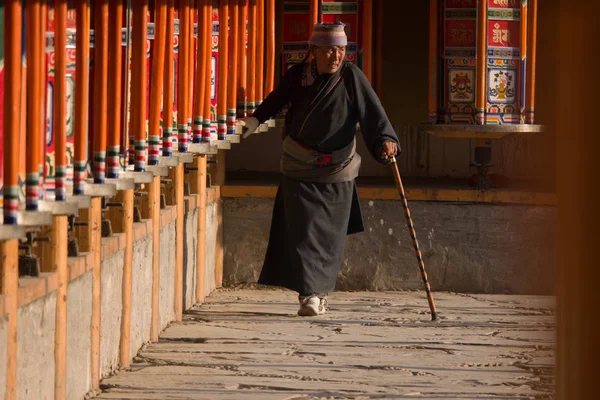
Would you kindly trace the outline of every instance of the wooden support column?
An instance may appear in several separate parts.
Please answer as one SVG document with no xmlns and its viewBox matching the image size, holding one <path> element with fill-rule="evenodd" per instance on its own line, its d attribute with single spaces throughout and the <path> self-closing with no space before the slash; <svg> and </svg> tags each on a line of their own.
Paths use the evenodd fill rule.
<svg viewBox="0 0 600 400">
<path fill-rule="evenodd" d="M 525 116 L 525 123 L 530 124 L 535 124 L 535 93 L 536 71 L 537 41 L 537 17 L 538 13 L 537 8 L 538 7 L 537 0 L 528 0 L 530 1 L 528 16 L 528 31 L 527 40 L 528 40 L 527 51 L 526 91 Z"/>
<path fill-rule="evenodd" d="M 266 37 L 266 71 L 264 93 L 264 97 L 267 97 L 274 89 L 275 66 L 276 48 L 276 31 L 275 26 L 276 22 L 275 11 L 275 0 L 266 0 Z"/>
<path fill-rule="evenodd" d="M 561 51 L 554 52 L 555 58 L 546 62 L 557 62 L 557 76 L 549 80 L 556 85 L 556 96 L 550 101 L 545 103 L 555 107 L 554 112 L 556 121 L 557 193 L 558 214 L 556 231 L 557 255 L 557 363 L 556 367 L 557 379 L 555 398 L 559 400 L 597 399 L 598 365 L 600 350 L 598 343 L 598 334 L 600 327 L 600 292 L 597 287 L 600 276 L 598 250 L 600 218 L 599 198 L 600 176 L 597 163 L 600 144 L 596 118 L 600 103 L 595 88 L 600 87 L 600 80 L 595 63 L 591 61 L 590 55 L 600 50 L 599 42 L 595 39 L 600 35 L 600 25 L 597 18 L 600 13 L 600 3 L 596 1 L 551 0 L 544 4 L 547 13 L 557 20 L 558 24 L 548 18 L 547 23 L 554 28 L 547 30 L 554 48 Z"/>
<path fill-rule="evenodd" d="M 91 206 L 89 210 L 89 223 L 88 230 L 89 236 L 89 248 L 81 251 L 92 251 L 94 262 L 92 271 L 92 307 L 91 330 L 91 376 L 92 388 L 95 389 L 99 387 L 100 375 L 100 359 L 99 355 L 100 349 L 100 322 L 101 300 L 101 208 L 101 197 L 95 197 L 91 199 Z"/>
<path fill-rule="evenodd" d="M 263 101 L 264 81 L 264 59 L 265 37 L 264 24 L 265 26 L 265 0 L 258 0 L 257 5 L 257 30 L 256 43 L 257 47 L 256 62 L 256 78 L 255 96 L 256 108 L 258 108 Z"/>
<path fill-rule="evenodd" d="M 67 318 L 67 297 L 69 277 L 68 276 L 68 216 L 53 216 L 53 229 L 52 233 L 54 270 L 57 275 L 57 290 L 56 303 L 55 326 L 55 388 L 54 399 L 66 399 L 67 395 Z"/>
<path fill-rule="evenodd" d="M 131 321 L 132 274 L 133 248 L 133 221 L 134 199 L 134 189 L 130 189 L 118 192 L 122 199 L 123 206 L 121 209 L 121 228 L 125 235 L 126 246 L 125 246 L 122 285 L 122 312 L 121 325 L 120 348 L 120 364 L 121 368 L 128 368 L 130 365 L 130 343 Z"/>
<path fill-rule="evenodd" d="M 309 33 L 309 38 L 311 35 L 315 24 L 319 22 L 319 0 L 310 0 L 309 11 L 309 28 L 308 26 Z"/>
<path fill-rule="evenodd" d="M 89 5 L 87 0 L 76 0 L 76 30 L 79 34 L 76 35 L 76 81 L 75 105 L 74 120 L 74 178 L 73 195 L 84 195 L 84 178 L 86 173 L 87 157 L 87 130 L 89 83 Z M 90 251 L 83 248 L 80 237 L 80 247 L 81 251 Z"/>
<path fill-rule="evenodd" d="M 227 99 L 228 77 L 228 51 L 229 45 L 228 40 L 229 36 L 228 29 L 229 5 L 229 0 L 219 0 L 219 20 L 218 69 L 218 91 L 217 100 L 218 140 L 226 140 L 227 130 Z"/>
<path fill-rule="evenodd" d="M 161 140 L 159 127 L 160 125 L 160 115 L 163 96 L 166 39 L 167 11 L 166 0 L 157 0 L 155 4 L 156 9 L 155 24 L 156 30 L 152 58 L 150 97 L 149 124 L 149 154 L 148 165 L 158 165 L 159 159 L 159 149 Z"/>
<path fill-rule="evenodd" d="M 373 0 L 364 0 L 363 5 L 363 71 L 368 80 L 373 84 L 372 64 L 373 58 Z"/>
<path fill-rule="evenodd" d="M 175 191 L 175 202 L 177 219 L 176 226 L 176 250 L 175 279 L 174 306 L 176 321 L 182 321 L 183 306 L 183 253 L 185 245 L 184 230 L 185 221 L 184 220 L 184 165 L 180 162 L 177 167 L 174 167 L 175 171 L 174 181 Z"/>
<path fill-rule="evenodd" d="M 431 124 L 436 124 L 438 117 L 438 86 L 439 54 L 438 45 L 439 23 L 438 19 L 439 7 L 438 0 L 430 0 L 429 27 L 429 79 L 428 83 L 429 87 L 428 106 L 428 122 Z"/>
<path fill-rule="evenodd" d="M 239 16 L 238 9 L 238 3 L 236 0 L 232 0 L 229 5 L 230 25 L 229 57 L 227 106 L 227 135 L 234 135 L 236 128 L 236 108 L 237 88 L 238 86 L 237 81 L 238 75 L 237 71 L 238 67 L 238 46 L 239 42 L 238 37 L 240 33 L 238 20 Z"/>
<path fill-rule="evenodd" d="M 477 10 L 477 25 L 476 76 L 476 107 L 475 120 L 476 124 L 481 125 L 485 124 L 485 116 L 486 94 L 487 90 L 486 85 L 487 55 L 487 1 L 478 1 Z"/>
<path fill-rule="evenodd" d="M 255 88 L 256 88 L 255 78 L 256 58 L 256 51 L 257 29 L 256 25 L 257 19 L 257 0 L 248 0 L 248 38 L 247 61 L 247 115 L 252 116 L 256 106 Z"/>
<path fill-rule="evenodd" d="M 6 363 L 6 387 L 2 389 L 6 400 L 16 400 L 17 357 L 17 333 L 18 311 L 18 240 L 9 240 L 0 242 L 0 259 L 2 262 L 2 277 L 1 294 L 5 296 L 5 307 L 8 318 L 6 352 L 7 356 Z"/>
<path fill-rule="evenodd" d="M 202 155 L 196 158 L 195 166 L 197 169 L 197 184 L 199 197 L 198 214 L 198 231 L 197 242 L 196 265 L 196 302 L 203 302 L 205 298 L 205 276 L 206 254 L 206 227 L 207 177 L 207 155 Z"/>
<path fill-rule="evenodd" d="M 94 15 L 94 20 L 95 24 L 94 29 L 95 34 L 94 61 L 94 115 L 93 122 L 94 154 L 93 159 L 94 179 L 94 183 L 101 184 L 105 182 L 105 174 L 107 139 L 108 94 L 107 84 L 108 75 L 108 1 L 102 1 L 98 0 L 95 2 Z"/>
<path fill-rule="evenodd" d="M 174 34 L 174 0 L 167 0 L 166 35 L 165 46 L 165 57 L 163 97 L 163 147 L 162 155 L 168 157 L 172 155 L 172 144 L 173 122 L 173 100 L 174 70 L 174 52 L 173 48 Z"/>
<path fill-rule="evenodd" d="M 153 250 L 152 261 L 152 304 L 151 327 L 151 342 L 157 342 L 159 337 L 160 324 L 159 315 L 159 302 L 160 280 L 160 184 L 160 176 L 155 176 L 152 182 L 148 186 L 148 193 L 149 213 L 152 220 L 152 246 Z"/>
<path fill-rule="evenodd" d="M 375 43 L 375 90 L 379 98 L 381 99 L 383 95 L 383 44 L 384 36 L 383 38 L 384 10 L 384 0 L 378 0 L 376 9 L 377 17 L 377 27 Z"/>
</svg>

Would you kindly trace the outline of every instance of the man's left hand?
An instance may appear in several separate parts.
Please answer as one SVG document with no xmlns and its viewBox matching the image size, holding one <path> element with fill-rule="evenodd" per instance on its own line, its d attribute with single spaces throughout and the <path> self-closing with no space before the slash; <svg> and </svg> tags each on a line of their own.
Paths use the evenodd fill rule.
<svg viewBox="0 0 600 400">
<path fill-rule="evenodd" d="M 392 156 L 395 156 L 398 152 L 398 148 L 396 143 L 392 141 L 387 141 L 383 143 L 382 158 L 387 159 Z"/>
</svg>

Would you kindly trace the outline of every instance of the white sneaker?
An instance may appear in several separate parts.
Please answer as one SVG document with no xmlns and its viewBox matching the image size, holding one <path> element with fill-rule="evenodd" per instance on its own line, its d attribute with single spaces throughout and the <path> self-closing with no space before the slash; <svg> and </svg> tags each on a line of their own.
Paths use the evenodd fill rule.
<svg viewBox="0 0 600 400">
<path fill-rule="evenodd" d="M 325 314 L 325 311 L 326 313 L 328 303 L 327 302 L 327 297 L 325 296 L 319 298 L 320 302 L 319 303 L 319 315 Z"/>
<path fill-rule="evenodd" d="M 321 303 L 319 297 L 312 295 L 304 298 L 300 297 L 299 299 L 300 303 L 300 308 L 298 311 L 298 316 L 316 316 L 320 314 Z"/>
</svg>

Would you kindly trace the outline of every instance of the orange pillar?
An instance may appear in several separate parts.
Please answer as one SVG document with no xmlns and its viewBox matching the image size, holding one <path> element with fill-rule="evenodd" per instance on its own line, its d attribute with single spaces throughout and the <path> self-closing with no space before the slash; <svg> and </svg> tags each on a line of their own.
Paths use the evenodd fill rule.
<svg viewBox="0 0 600 400">
<path fill-rule="evenodd" d="M 238 32 L 238 67 L 237 71 L 238 75 L 237 84 L 237 118 L 246 118 L 246 93 L 247 71 L 247 55 L 246 51 L 247 37 L 247 29 L 246 27 L 248 15 L 248 11 L 247 0 L 239 0 L 238 3 L 239 6 L 238 11 L 238 25 L 239 23 Z"/>
<path fill-rule="evenodd" d="M 194 26 L 196 5 L 195 7 L 196 0 L 190 0 L 189 15 L 189 38 L 188 69 L 187 96 L 187 108 L 186 112 L 187 122 L 188 143 L 192 141 L 192 120 L 194 96 L 195 68 L 195 49 Z"/>
<path fill-rule="evenodd" d="M 217 106 L 218 128 L 218 138 L 225 141 L 227 132 L 227 111 L 228 63 L 228 36 L 229 0 L 219 0 L 219 48 L 218 71 L 218 89 Z"/>
<path fill-rule="evenodd" d="M 528 33 L 527 38 L 528 42 L 527 51 L 526 91 L 525 116 L 525 123 L 530 124 L 535 123 L 534 113 L 535 105 L 535 86 L 536 76 L 535 72 L 536 68 L 537 38 L 537 0 L 529 0 L 530 2 L 528 16 Z"/>
<path fill-rule="evenodd" d="M 438 117 L 438 110 L 437 106 L 438 102 L 438 76 L 439 62 L 438 39 L 438 29 L 439 24 L 438 17 L 438 9 L 439 7 L 438 0 L 430 0 L 429 27 L 429 75 L 428 118 L 428 122 L 432 124 L 436 124 Z"/>
<path fill-rule="evenodd" d="M 155 7 L 155 34 L 153 52 L 152 56 L 150 98 L 149 123 L 149 152 L 148 161 L 149 165 L 158 165 L 159 158 L 160 136 L 160 117 L 165 65 L 165 55 L 167 15 L 166 0 L 156 0 Z"/>
<path fill-rule="evenodd" d="M 183 153 L 188 151 L 187 111 L 188 107 L 189 50 L 190 49 L 189 42 L 190 37 L 189 32 L 189 0 L 180 0 L 179 5 L 179 18 L 180 24 L 178 70 L 178 94 L 177 98 L 178 102 L 177 108 L 178 142 L 178 151 Z"/>
<path fill-rule="evenodd" d="M 382 99 L 383 75 L 383 25 L 384 0 L 378 0 L 376 9 L 377 15 L 377 33 L 375 45 L 375 89 L 378 96 Z"/>
<path fill-rule="evenodd" d="M 373 0 L 364 0 L 363 5 L 363 71 L 368 80 L 373 83 L 372 69 L 373 53 Z"/>
<path fill-rule="evenodd" d="M 105 168 L 107 137 L 107 127 L 108 93 L 106 84 L 108 80 L 108 0 L 96 0 L 94 11 L 95 16 L 94 20 L 95 24 L 94 67 L 94 105 L 93 134 L 94 160 L 93 164 L 94 170 L 94 183 L 104 183 L 105 179 Z"/>
<path fill-rule="evenodd" d="M 476 74 L 476 111 L 475 118 L 476 124 L 481 125 L 485 124 L 486 91 L 487 50 L 487 1 L 478 1 L 477 10 L 477 29 Z"/>
<path fill-rule="evenodd" d="M 38 209 L 40 178 L 39 170 L 43 131 L 41 131 L 43 116 L 41 112 L 43 102 L 42 87 L 42 44 L 40 40 L 41 24 L 41 10 L 39 0 L 27 4 L 26 10 L 27 50 L 27 117 L 26 138 L 27 142 L 26 177 L 26 209 L 34 211 Z"/>
<path fill-rule="evenodd" d="M 309 38 L 312 33 L 313 28 L 315 24 L 319 22 L 319 0 L 310 0 L 309 11 Z"/>
<path fill-rule="evenodd" d="M 276 52 L 275 48 L 276 46 L 275 13 L 275 0 L 266 0 L 266 45 L 266 72 L 264 88 L 264 97 L 268 96 L 274 89 L 275 61 Z"/>
<path fill-rule="evenodd" d="M 166 34 L 165 47 L 165 58 L 163 98 L 163 148 L 163 156 L 168 157 L 172 156 L 173 115 L 173 96 L 174 74 L 174 50 L 173 46 L 174 38 L 174 0 L 167 0 Z"/>
<path fill-rule="evenodd" d="M 239 42 L 238 37 L 239 33 L 238 12 L 238 3 L 236 0 L 232 0 L 229 6 L 230 10 L 230 24 L 231 36 L 229 42 L 230 50 L 229 71 L 227 102 L 227 134 L 235 134 L 236 118 L 236 110 L 237 80 L 238 76 L 237 72 L 238 66 L 238 46 Z"/>
<path fill-rule="evenodd" d="M 256 58 L 257 25 L 256 27 L 257 19 L 257 0 L 249 0 L 248 11 L 248 39 L 247 62 L 247 115 L 251 116 L 254 112 L 256 105 L 256 97 L 255 89 L 256 85 L 255 78 Z"/>
<path fill-rule="evenodd" d="M 528 48 L 527 36 L 528 28 L 528 12 L 529 10 L 527 2 L 521 2 L 520 40 L 520 78 L 522 82 L 526 79 L 528 59 L 527 61 Z M 520 117 L 519 123 L 525 123 L 526 91 L 526 87 L 520 89 L 520 93 L 518 96 L 518 109 Z"/>
<path fill-rule="evenodd" d="M 264 84 L 264 58 L 265 36 L 264 26 L 265 24 L 265 0 L 258 0 L 257 7 L 257 29 L 256 44 L 257 48 L 256 61 L 256 77 L 255 98 L 256 108 L 258 108 L 262 102 L 263 98 Z"/>
<path fill-rule="evenodd" d="M 55 92 L 54 101 L 55 105 L 54 120 L 55 144 L 55 163 L 56 167 L 55 178 L 56 176 L 55 185 L 56 201 L 66 200 L 66 171 L 67 167 L 66 162 L 66 32 L 67 10 L 67 4 L 66 0 L 55 0 L 55 18 L 56 22 L 55 35 Z"/>
<path fill-rule="evenodd" d="M 109 26 L 108 43 L 109 41 L 108 55 L 110 62 L 108 68 L 108 75 L 110 78 L 108 82 L 108 97 L 109 101 L 108 118 L 108 124 L 107 155 L 106 162 L 107 166 L 106 173 L 107 178 L 114 179 L 118 178 L 120 163 L 121 121 L 122 93 L 121 95 L 122 83 L 122 42 L 121 38 L 122 34 L 123 18 L 123 0 L 112 0 L 109 4 Z"/>
<path fill-rule="evenodd" d="M 84 195 L 84 182 L 86 173 L 87 155 L 87 124 L 89 84 L 89 7 L 88 0 L 77 0 L 76 7 L 76 30 L 80 33 L 76 35 L 76 77 L 74 125 L 75 134 L 74 143 L 74 151 L 75 155 L 74 164 L 74 195 Z"/>
<path fill-rule="evenodd" d="M 136 172 L 142 172 L 146 170 L 146 95 L 147 76 L 146 55 L 147 17 L 147 1 L 143 0 L 132 0 L 132 7 L 132 81 L 131 85 L 132 91 L 131 109 L 136 111 L 132 113 L 131 119 L 131 123 L 134 139 L 134 153 L 135 160 L 134 167 Z"/>
<path fill-rule="evenodd" d="M 194 84 L 194 96 L 195 100 L 193 106 L 193 143 L 199 143 L 202 141 L 203 113 L 205 97 L 204 92 L 206 89 L 207 55 L 208 57 L 207 42 L 205 39 L 206 29 L 206 14 L 208 10 L 206 6 L 207 0 L 199 0 L 198 7 L 198 28 L 196 63 L 196 78 Z"/>
<path fill-rule="evenodd" d="M 211 136 L 211 125 L 212 121 L 211 108 L 212 76 L 213 73 L 212 68 L 212 59 L 213 39 L 212 16 L 213 12 L 212 5 L 212 0 L 206 0 L 205 9 L 206 7 L 205 33 L 202 39 L 204 42 L 206 58 L 206 69 L 205 84 L 206 88 L 204 91 L 204 108 L 202 113 L 204 118 L 203 123 L 203 127 L 202 142 L 210 142 Z"/>
<path fill-rule="evenodd" d="M 5 42 L 5 61 L 4 94 L 4 107 L 3 150 L 4 154 L 3 163 L 3 188 L 4 204 L 3 208 L 4 224 L 17 224 L 19 182 L 20 134 L 21 96 L 21 52 L 22 30 L 22 8 L 20 0 L 8 0 L 6 3 L 5 16 L 4 37 L 12 39 Z"/>
</svg>

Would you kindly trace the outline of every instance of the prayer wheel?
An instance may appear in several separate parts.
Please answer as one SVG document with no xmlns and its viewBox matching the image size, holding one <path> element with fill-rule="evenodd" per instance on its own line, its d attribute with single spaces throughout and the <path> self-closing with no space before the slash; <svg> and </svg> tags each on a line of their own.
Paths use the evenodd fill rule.
<svg viewBox="0 0 600 400">
<path fill-rule="evenodd" d="M 535 48 L 537 8 L 537 0 L 430 0 L 430 81 L 429 122 L 435 124 L 475 124 L 480 125 L 497 124 L 532 124 L 534 120 L 534 72 L 536 52 Z"/>
</svg>

